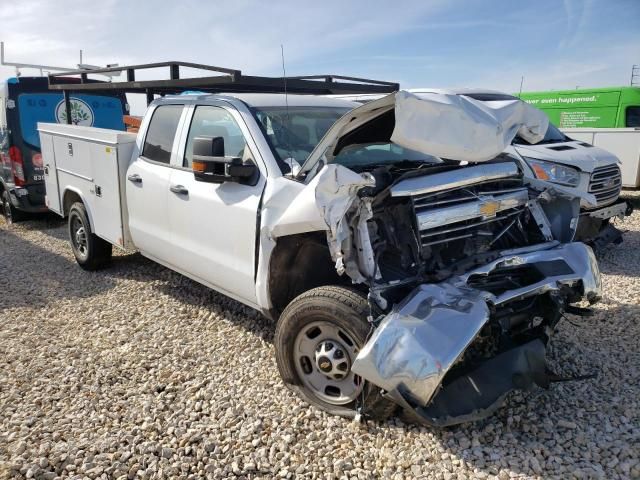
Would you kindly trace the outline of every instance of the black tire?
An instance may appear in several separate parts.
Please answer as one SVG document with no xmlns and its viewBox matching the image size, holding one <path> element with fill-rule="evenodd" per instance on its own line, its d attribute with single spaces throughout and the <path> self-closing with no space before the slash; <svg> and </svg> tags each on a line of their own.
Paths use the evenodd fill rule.
<svg viewBox="0 0 640 480">
<path fill-rule="evenodd" d="M 71 246 L 77 262 L 83 269 L 90 271 L 96 270 L 101 268 L 108 264 L 112 255 L 112 245 L 108 242 L 95 235 L 92 231 L 84 205 L 80 202 L 75 202 L 69 210 L 68 225 Z"/>
<path fill-rule="evenodd" d="M 11 204 L 9 194 L 7 190 L 2 191 L 2 207 L 3 215 L 8 226 L 24 219 L 25 215 L 24 213 L 17 209 Z"/>
<path fill-rule="evenodd" d="M 364 417 L 382 421 L 394 414 L 397 405 L 380 395 L 382 390 L 366 381 L 355 401 L 340 405 L 335 405 L 324 400 L 302 380 L 296 364 L 296 340 L 306 327 L 311 328 L 311 324 L 319 322 L 329 322 L 352 338 L 358 350 L 364 345 L 370 332 L 370 326 L 367 320 L 369 305 L 364 295 L 356 290 L 337 286 L 325 286 L 312 289 L 295 298 L 285 309 L 278 321 L 275 334 L 274 343 L 277 363 L 280 374 L 285 384 L 307 402 L 331 414 L 351 418 L 357 414 L 356 409 L 360 406 Z M 318 365 L 312 364 L 313 375 L 321 373 Z"/>
</svg>

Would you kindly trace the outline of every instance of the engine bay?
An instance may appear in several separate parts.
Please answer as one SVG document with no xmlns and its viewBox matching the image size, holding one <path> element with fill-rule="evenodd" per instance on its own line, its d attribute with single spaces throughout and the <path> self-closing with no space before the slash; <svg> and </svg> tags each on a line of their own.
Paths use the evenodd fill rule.
<svg viewBox="0 0 640 480">
<path fill-rule="evenodd" d="M 507 157 L 499 157 L 495 162 L 478 165 L 462 165 L 458 162 L 422 163 L 416 166 L 414 162 L 374 166 L 360 169 L 360 175 L 371 175 L 375 182 L 375 186 L 365 187 L 358 191 L 359 200 L 371 206 L 371 216 L 366 223 L 376 270 L 371 286 L 393 302 L 415 284 L 437 282 L 491 260 L 502 251 L 539 244 L 550 240 L 530 207 L 540 193 L 524 184 L 522 174 L 516 164 Z M 493 291 L 516 286 L 520 277 L 530 278 L 532 273 L 513 270 L 500 273 L 500 279 L 494 278 L 484 287 Z"/>
</svg>

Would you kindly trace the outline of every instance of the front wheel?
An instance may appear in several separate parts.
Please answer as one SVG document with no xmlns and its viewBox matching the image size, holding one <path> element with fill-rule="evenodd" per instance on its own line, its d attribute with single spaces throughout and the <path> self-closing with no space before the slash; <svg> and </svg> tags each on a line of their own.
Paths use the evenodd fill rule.
<svg viewBox="0 0 640 480">
<path fill-rule="evenodd" d="M 380 389 L 366 381 L 351 371 L 351 367 L 360 349 L 365 343 L 370 331 L 370 326 L 367 320 L 369 305 L 364 295 L 352 289 L 335 286 L 315 288 L 297 297 L 286 307 L 277 324 L 274 343 L 278 368 L 285 384 L 304 400 L 332 414 L 353 418 L 359 406 L 364 416 L 379 420 L 384 419 L 392 415 L 396 407 L 392 402 L 382 397 Z"/>
<path fill-rule="evenodd" d="M 112 257 L 112 245 L 108 242 L 97 236 L 92 232 L 84 204 L 80 202 L 72 204 L 69 212 L 68 223 L 71 247 L 78 264 L 85 270 L 96 270 L 106 265 Z"/>
</svg>

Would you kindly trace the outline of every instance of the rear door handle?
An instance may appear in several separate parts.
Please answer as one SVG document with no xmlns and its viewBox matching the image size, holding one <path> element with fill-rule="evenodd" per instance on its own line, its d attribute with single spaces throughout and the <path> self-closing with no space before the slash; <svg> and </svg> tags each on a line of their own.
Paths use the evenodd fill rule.
<svg viewBox="0 0 640 480">
<path fill-rule="evenodd" d="M 132 174 L 127 177 L 127 179 L 133 183 L 142 183 L 142 178 L 140 175 L 136 174 Z"/>
<path fill-rule="evenodd" d="M 174 185 L 170 186 L 170 191 L 177 194 L 184 195 L 188 195 L 188 189 L 181 185 Z"/>
</svg>

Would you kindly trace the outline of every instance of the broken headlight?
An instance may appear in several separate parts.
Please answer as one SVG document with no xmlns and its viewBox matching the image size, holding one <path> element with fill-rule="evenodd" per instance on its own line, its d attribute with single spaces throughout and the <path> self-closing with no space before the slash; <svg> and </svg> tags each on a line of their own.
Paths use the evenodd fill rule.
<svg viewBox="0 0 640 480">
<path fill-rule="evenodd" d="M 558 184 L 568 186 L 574 187 L 578 186 L 580 179 L 580 171 L 574 168 L 550 162 L 543 161 L 527 157 L 524 157 L 527 162 L 530 166 L 535 174 L 536 178 Z"/>
</svg>

